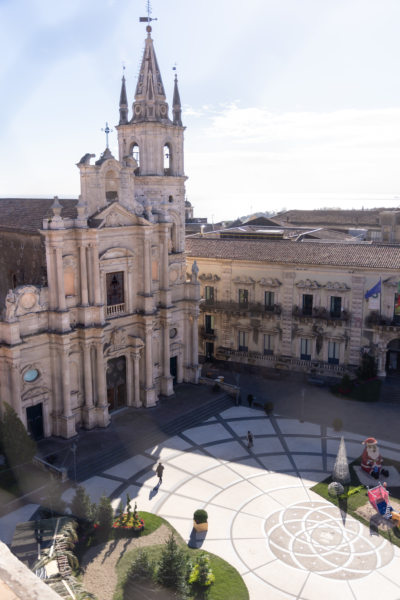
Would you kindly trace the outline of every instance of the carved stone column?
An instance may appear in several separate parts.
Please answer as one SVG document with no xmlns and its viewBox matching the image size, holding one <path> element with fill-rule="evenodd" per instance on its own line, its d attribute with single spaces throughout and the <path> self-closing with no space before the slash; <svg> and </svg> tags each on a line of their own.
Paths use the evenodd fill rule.
<svg viewBox="0 0 400 600">
<path fill-rule="evenodd" d="M 166 319 L 163 323 L 162 336 L 163 334 L 163 374 L 161 380 L 161 391 L 164 396 L 169 396 L 173 394 L 173 378 L 170 372 L 170 340 L 169 336 L 170 324 Z"/>
<path fill-rule="evenodd" d="M 80 272 L 81 294 L 81 306 L 88 306 L 88 283 L 87 260 L 87 253 L 86 246 L 82 244 L 79 248 L 80 256 Z"/>
<path fill-rule="evenodd" d="M 26 426 L 26 415 L 23 415 L 21 397 L 21 380 L 20 365 L 19 360 L 9 365 L 10 372 L 11 388 L 11 403 L 13 408 L 19 417 L 24 423 Z"/>
<path fill-rule="evenodd" d="M 97 372 L 96 376 L 97 386 L 97 405 L 96 409 L 97 415 L 97 424 L 101 427 L 106 427 L 110 421 L 110 417 L 108 411 L 107 393 L 106 372 L 106 366 L 103 354 L 103 345 L 101 340 L 96 345 L 96 368 Z"/>
<path fill-rule="evenodd" d="M 59 351 L 60 359 L 62 399 L 61 435 L 65 438 L 70 438 L 76 435 L 75 424 L 75 419 L 72 413 L 70 386 L 70 373 L 69 352 L 68 348 L 64 348 Z"/>
<path fill-rule="evenodd" d="M 147 296 L 151 295 L 151 273 L 150 250 L 150 240 L 145 237 L 143 241 L 143 268 L 144 290 L 144 294 Z"/>
<path fill-rule="evenodd" d="M 98 253 L 97 245 L 91 243 L 90 248 L 91 254 L 92 272 L 93 276 L 94 298 L 94 303 L 97 305 L 102 305 L 101 296 L 100 275 Z"/>
<path fill-rule="evenodd" d="M 156 401 L 156 397 L 154 384 L 153 369 L 153 356 L 152 337 L 153 329 L 152 322 L 148 322 L 145 326 L 145 404 L 147 407 L 155 405 Z"/>
<path fill-rule="evenodd" d="M 57 298 L 58 310 L 62 311 L 66 311 L 66 303 L 64 287 L 64 276 L 62 254 L 62 247 L 55 247 L 56 263 L 57 288 Z"/>
<path fill-rule="evenodd" d="M 127 406 L 134 406 L 134 370 L 132 358 L 129 353 L 126 358 L 126 372 L 127 394 Z"/>
<path fill-rule="evenodd" d="M 134 390 L 134 407 L 141 407 L 140 390 L 140 377 L 139 368 L 140 352 L 136 350 L 133 354 L 133 364 L 134 372 L 133 376 Z"/>
<path fill-rule="evenodd" d="M 91 350 L 91 346 L 85 343 L 83 347 L 83 361 L 84 381 L 85 403 L 83 410 L 83 421 L 86 429 L 91 429 L 96 426 L 96 418 L 93 397 L 92 372 Z"/>
</svg>

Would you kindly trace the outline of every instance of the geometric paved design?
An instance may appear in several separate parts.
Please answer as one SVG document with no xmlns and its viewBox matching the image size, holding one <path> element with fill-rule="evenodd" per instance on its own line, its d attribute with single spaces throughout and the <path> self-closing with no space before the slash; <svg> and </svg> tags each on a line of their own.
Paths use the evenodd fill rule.
<svg viewBox="0 0 400 600">
<path fill-rule="evenodd" d="M 140 510 L 150 511 L 166 518 L 188 542 L 191 536 L 193 511 L 205 507 L 209 516 L 209 527 L 202 548 L 220 556 L 233 565 L 242 575 L 252 600 L 363 600 L 370 597 L 383 597 L 387 600 L 400 600 L 400 549 L 392 545 L 382 537 L 370 534 L 369 528 L 348 516 L 344 520 L 338 509 L 310 490 L 314 483 L 322 480 L 329 474 L 337 453 L 341 436 L 325 427 L 282 417 L 267 418 L 260 410 L 239 406 L 230 408 L 211 420 L 189 429 L 102 473 L 82 483 L 95 501 L 103 491 L 110 495 L 114 507 L 125 500 L 127 491 Z M 344 432 L 345 441 L 354 456 L 362 453 L 361 436 Z M 165 466 L 162 486 L 156 488 L 155 467 L 160 458 Z M 248 428 L 254 433 L 254 446 L 249 450 L 245 441 Z M 391 457 L 400 459 L 399 448 L 390 443 Z M 385 458 L 385 443 L 380 439 L 381 452 Z"/>
<path fill-rule="evenodd" d="M 294 567 L 317 573 L 322 576 L 337 579 L 353 579 L 363 577 L 374 570 L 386 565 L 392 560 L 394 555 L 393 548 L 380 536 L 370 536 L 367 528 L 354 519 L 347 519 L 344 527 L 340 511 L 337 507 L 320 502 L 300 503 L 272 514 L 266 519 L 265 524 L 270 549 L 282 561 Z"/>
</svg>

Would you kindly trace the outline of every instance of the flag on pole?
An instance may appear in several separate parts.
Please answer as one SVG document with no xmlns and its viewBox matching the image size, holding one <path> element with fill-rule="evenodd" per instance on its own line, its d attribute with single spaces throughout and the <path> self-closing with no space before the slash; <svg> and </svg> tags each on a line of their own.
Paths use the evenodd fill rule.
<svg viewBox="0 0 400 600">
<path fill-rule="evenodd" d="M 395 316 L 399 316 L 400 314 L 400 280 L 398 283 L 397 293 L 395 296 L 395 303 L 394 312 Z"/>
<path fill-rule="evenodd" d="M 379 281 L 371 288 L 365 293 L 365 299 L 371 298 L 370 297 L 381 293 L 381 279 L 379 279 Z"/>
</svg>

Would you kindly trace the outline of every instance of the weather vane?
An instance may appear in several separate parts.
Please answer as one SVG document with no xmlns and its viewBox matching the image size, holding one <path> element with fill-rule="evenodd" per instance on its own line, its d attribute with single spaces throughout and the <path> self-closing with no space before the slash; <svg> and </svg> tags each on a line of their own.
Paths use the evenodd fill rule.
<svg viewBox="0 0 400 600">
<path fill-rule="evenodd" d="M 157 18 L 154 18 L 150 17 L 151 13 L 152 13 L 151 4 L 150 0 L 147 0 L 146 4 L 147 16 L 148 17 L 140 17 L 139 20 L 141 22 L 145 22 L 149 23 L 152 21 L 157 20 Z"/>
<path fill-rule="evenodd" d="M 101 131 L 105 132 L 106 136 L 106 148 L 109 148 L 109 137 L 108 139 L 109 133 L 113 132 L 113 129 L 110 129 L 107 121 L 106 123 L 106 127 L 103 129 L 102 127 Z"/>
</svg>

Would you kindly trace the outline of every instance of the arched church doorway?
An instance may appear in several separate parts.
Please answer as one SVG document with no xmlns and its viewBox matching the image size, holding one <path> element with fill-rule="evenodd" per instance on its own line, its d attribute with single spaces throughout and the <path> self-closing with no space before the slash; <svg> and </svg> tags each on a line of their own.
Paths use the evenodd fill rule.
<svg viewBox="0 0 400 600">
<path fill-rule="evenodd" d="M 43 416 L 42 403 L 40 403 L 26 408 L 27 424 L 27 429 L 31 436 L 35 440 L 39 440 L 43 439 L 44 435 L 43 420 Z"/>
<path fill-rule="evenodd" d="M 108 360 L 107 367 L 107 396 L 109 407 L 109 411 L 111 412 L 120 408 L 126 405 L 126 359 L 124 355 L 123 356 Z"/>
<path fill-rule="evenodd" d="M 396 375 L 400 376 L 400 338 L 390 341 L 387 346 L 386 369 L 389 374 Z"/>
</svg>

